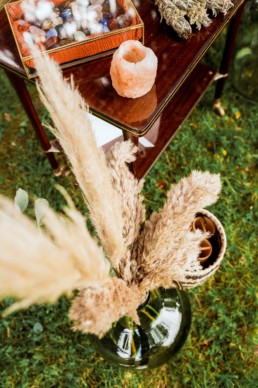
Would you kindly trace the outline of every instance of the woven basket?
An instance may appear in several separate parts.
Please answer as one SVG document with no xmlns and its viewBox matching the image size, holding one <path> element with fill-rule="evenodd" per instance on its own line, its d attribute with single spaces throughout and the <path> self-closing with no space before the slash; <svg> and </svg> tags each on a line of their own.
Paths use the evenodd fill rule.
<svg viewBox="0 0 258 388">
<path fill-rule="evenodd" d="M 206 216 L 215 224 L 216 230 L 215 234 L 210 239 L 213 248 L 213 252 L 211 256 L 204 265 L 193 266 L 193 268 L 187 269 L 185 273 L 184 280 L 180 283 L 183 288 L 192 288 L 201 284 L 204 282 L 216 272 L 220 265 L 224 257 L 225 252 L 226 248 L 226 235 L 223 227 L 219 220 L 210 212 L 203 209 L 198 212 L 197 216 Z"/>
</svg>

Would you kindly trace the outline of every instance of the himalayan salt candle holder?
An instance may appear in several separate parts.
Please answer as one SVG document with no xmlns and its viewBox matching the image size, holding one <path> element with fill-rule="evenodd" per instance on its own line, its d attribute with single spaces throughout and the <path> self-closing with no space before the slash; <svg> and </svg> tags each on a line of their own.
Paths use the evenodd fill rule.
<svg viewBox="0 0 258 388">
<path fill-rule="evenodd" d="M 111 64 L 110 73 L 113 87 L 120 96 L 130 98 L 137 98 L 142 96 L 149 92 L 154 84 L 157 72 L 157 67 L 158 61 L 156 56 L 150 48 L 143 46 L 141 42 L 132 40 L 129 40 L 122 43 L 116 51 L 113 56 Z"/>
</svg>

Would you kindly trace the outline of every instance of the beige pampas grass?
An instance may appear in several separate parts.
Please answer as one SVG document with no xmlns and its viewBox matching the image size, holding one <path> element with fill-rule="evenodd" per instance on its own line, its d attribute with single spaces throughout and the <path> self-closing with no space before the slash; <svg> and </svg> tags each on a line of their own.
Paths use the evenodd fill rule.
<svg viewBox="0 0 258 388">
<path fill-rule="evenodd" d="M 186 280 L 187 271 L 198 272 L 202 271 L 201 265 L 198 259 L 200 251 L 200 244 L 205 236 L 199 229 L 195 232 L 186 232 L 185 236 L 173 243 L 173 250 L 170 248 L 163 261 L 158 257 L 154 263 L 157 268 L 153 268 L 142 277 L 142 281 L 140 286 L 143 290 L 147 289 L 148 290 L 154 289 L 160 287 L 169 288 L 173 287 L 174 283 L 181 283 Z"/>
<path fill-rule="evenodd" d="M 104 249 L 114 268 L 118 268 L 119 264 L 120 258 L 125 255 L 126 248 L 122 237 L 123 223 L 120 199 L 117 193 L 113 188 L 111 182 L 110 170 L 108 169 L 104 153 L 102 149 L 97 147 L 94 135 L 92 131 L 90 117 L 87 106 L 78 92 L 75 88 L 72 81 L 69 83 L 64 80 L 61 72 L 58 67 L 50 58 L 45 55 L 40 55 L 38 51 L 34 48 L 32 52 L 35 58 L 35 62 L 39 79 L 38 88 L 41 100 L 48 110 L 55 125 L 55 129 L 51 128 L 58 139 L 72 166 L 76 178 L 86 199 L 87 204 L 89 208 L 91 219 L 95 227 Z"/>
<path fill-rule="evenodd" d="M 132 281 L 132 278 L 137 266 L 136 261 L 132 259 L 131 254 L 133 245 L 139 233 L 140 227 L 145 220 L 145 212 L 144 197 L 140 194 L 142 190 L 144 181 L 142 180 L 138 181 L 138 179 L 130 172 L 127 164 L 133 162 L 135 159 L 135 154 L 137 150 L 137 147 L 133 145 L 131 141 L 124 142 L 117 142 L 111 149 L 107 155 L 108 164 L 110 169 L 110 173 L 112 177 L 112 183 L 121 200 L 121 204 L 123 221 L 123 238 L 126 246 L 128 247 L 127 254 L 121 259 L 119 267 L 119 273 L 121 277 L 129 283 Z"/>
<path fill-rule="evenodd" d="M 114 277 L 97 285 L 89 287 L 81 292 L 79 296 L 74 299 L 69 313 L 69 317 L 73 322 L 73 330 L 80 330 L 86 333 L 97 334 L 100 338 L 110 329 L 112 324 L 124 316 L 130 316 L 138 325 L 140 322 L 136 310 L 143 300 L 144 296 L 137 287 L 131 287 L 129 288 L 123 280 Z"/>
<path fill-rule="evenodd" d="M 167 196 L 167 200 L 162 210 L 158 213 L 154 213 L 146 224 L 145 228 L 142 235 L 139 239 L 138 246 L 142 248 L 137 250 L 139 257 L 139 271 L 144 279 L 141 285 L 142 288 L 150 287 L 148 275 L 151 277 L 151 289 L 163 285 L 159 280 L 159 275 L 163 271 L 167 271 L 173 260 L 188 256 L 184 256 L 184 246 L 188 245 L 190 236 L 188 232 L 195 215 L 202 208 L 210 205 L 216 201 L 220 192 L 221 187 L 219 175 L 215 175 L 205 172 L 193 171 L 188 178 L 184 178 L 177 184 L 173 186 Z M 200 243 L 201 237 L 196 236 Z M 195 254 L 195 256 L 199 253 L 199 249 Z M 184 264 L 180 259 L 180 265 Z"/>
<path fill-rule="evenodd" d="M 10 307 L 7 312 L 36 303 L 53 302 L 61 295 L 79 289 L 79 295 L 73 300 L 69 315 L 74 324 L 73 329 L 102 336 L 111 328 L 113 323 L 126 315 L 139 324 L 137 309 L 144 299 L 146 292 L 159 287 L 171 288 L 178 282 L 186 289 L 202 283 L 216 271 L 222 260 L 225 250 L 225 241 L 222 227 L 211 214 L 205 213 L 214 222 L 221 237 L 221 247 L 218 258 L 205 268 L 199 263 L 200 244 L 207 235 L 198 230 L 194 232 L 189 229 L 196 214 L 217 200 L 220 190 L 220 177 L 206 172 L 195 171 L 188 177 L 173 185 L 167 196 L 167 201 L 160 211 L 152 214 L 149 220 L 145 222 L 145 208 L 142 194 L 143 180 L 138 181 L 129 170 L 127 164 L 135 160 L 136 147 L 130 142 L 116 143 L 106 156 L 101 148 L 97 148 L 91 125 L 88 109 L 74 85 L 63 80 L 62 75 L 56 64 L 46 56 L 40 54 L 33 48 L 33 53 L 40 82 L 38 86 L 41 99 L 50 113 L 55 126 L 54 132 L 70 161 L 76 178 L 82 190 L 89 208 L 90 216 L 98 234 L 104 252 L 91 237 L 86 227 L 84 218 L 75 208 L 69 197 L 63 192 L 68 204 L 63 214 L 57 214 L 49 208 L 43 219 L 44 229 L 41 233 L 27 216 L 16 213 L 11 202 L 0 196 L 0 233 L 1 239 L 0 262 L 0 298 L 7 296 L 16 297 L 19 301 Z M 108 256 L 119 278 L 110 277 L 108 263 L 103 252 Z"/>
<path fill-rule="evenodd" d="M 87 230 L 82 216 L 73 208 L 65 209 L 68 217 L 64 218 L 49 210 L 45 216 L 46 231 L 42 232 L 37 228 L 34 222 L 24 215 L 16 212 L 12 202 L 0 196 L 0 233 L 1 239 L 0 262 L 0 298 L 12 296 L 20 300 L 6 310 L 6 315 L 20 308 L 25 308 L 35 303 L 55 302 L 63 293 L 69 293 L 75 289 L 85 287 L 94 282 L 106 280 L 109 275 L 109 265 L 97 244 L 91 239 Z"/>
</svg>

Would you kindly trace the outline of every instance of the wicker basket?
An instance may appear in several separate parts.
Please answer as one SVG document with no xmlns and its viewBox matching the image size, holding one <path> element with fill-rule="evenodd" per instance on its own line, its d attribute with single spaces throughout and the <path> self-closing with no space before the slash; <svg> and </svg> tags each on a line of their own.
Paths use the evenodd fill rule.
<svg viewBox="0 0 258 388">
<path fill-rule="evenodd" d="M 225 252 L 226 248 L 226 235 L 223 227 L 219 220 L 210 212 L 203 209 L 198 212 L 197 216 L 205 216 L 211 220 L 214 224 L 216 228 L 215 234 L 209 239 L 211 243 L 213 250 L 212 254 L 208 260 L 202 265 L 200 265 L 198 270 L 195 268 L 187 270 L 187 273 L 185 274 L 184 281 L 180 283 L 183 288 L 192 288 L 203 283 L 204 282 L 217 271 L 224 257 Z"/>
</svg>

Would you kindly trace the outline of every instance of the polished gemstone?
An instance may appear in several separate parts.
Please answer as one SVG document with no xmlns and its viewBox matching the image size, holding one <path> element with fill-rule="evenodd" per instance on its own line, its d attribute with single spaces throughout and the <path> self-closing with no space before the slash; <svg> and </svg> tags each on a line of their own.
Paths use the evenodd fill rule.
<svg viewBox="0 0 258 388">
<path fill-rule="evenodd" d="M 52 21 L 51 19 L 47 19 L 43 21 L 42 25 L 42 29 L 45 30 L 49 30 L 52 26 Z"/>
<path fill-rule="evenodd" d="M 67 21 L 72 18 L 73 14 L 72 16 L 72 12 L 71 8 L 66 8 L 62 10 L 61 13 L 61 18 L 65 21 Z"/>
<path fill-rule="evenodd" d="M 57 47 L 58 39 L 56 36 L 53 36 L 49 38 L 45 43 L 46 49 L 50 49 L 55 48 Z"/>
<path fill-rule="evenodd" d="M 57 36 L 58 34 L 56 29 L 54 28 L 49 29 L 46 33 L 46 39 L 48 39 L 54 36 Z"/>
<path fill-rule="evenodd" d="M 85 33 L 81 31 L 76 31 L 74 34 L 74 40 L 77 41 L 81 41 L 85 39 L 86 37 Z"/>
<path fill-rule="evenodd" d="M 100 23 L 105 26 L 109 25 L 108 24 L 108 19 L 104 18 L 102 18 L 99 20 L 99 24 Z"/>
<path fill-rule="evenodd" d="M 119 28 L 119 25 L 116 19 L 114 18 L 112 18 L 108 20 L 108 27 L 111 31 L 115 30 Z"/>
<path fill-rule="evenodd" d="M 59 24 L 55 26 L 55 30 L 56 30 L 58 35 L 59 35 L 62 28 L 63 28 L 63 24 Z"/>
<path fill-rule="evenodd" d="M 95 5 L 102 5 L 103 4 L 105 0 L 90 0 L 90 4 Z"/>
<path fill-rule="evenodd" d="M 29 28 L 29 32 L 34 36 L 36 35 L 38 36 L 42 35 L 40 36 L 45 36 L 46 34 L 47 33 L 43 30 L 33 25 L 32 24 Z"/>
<path fill-rule="evenodd" d="M 109 32 L 110 31 L 108 27 L 105 25 L 103 25 L 102 30 L 103 33 Z"/>
</svg>

